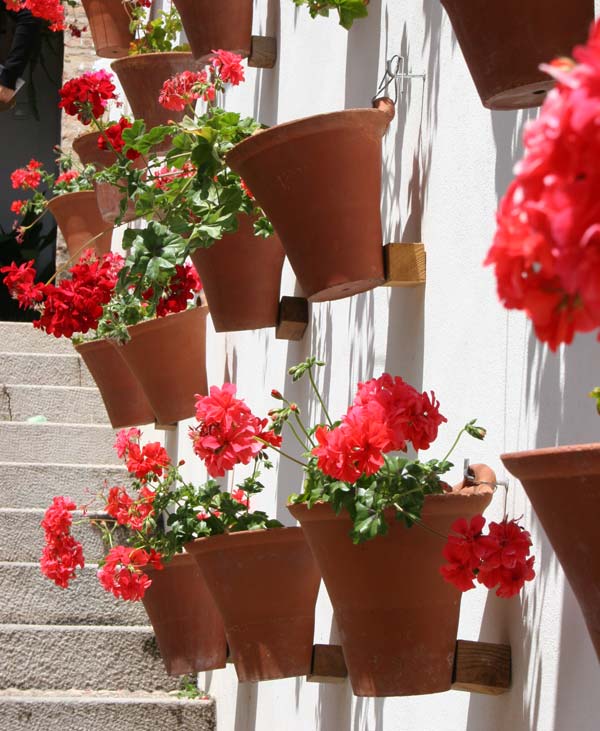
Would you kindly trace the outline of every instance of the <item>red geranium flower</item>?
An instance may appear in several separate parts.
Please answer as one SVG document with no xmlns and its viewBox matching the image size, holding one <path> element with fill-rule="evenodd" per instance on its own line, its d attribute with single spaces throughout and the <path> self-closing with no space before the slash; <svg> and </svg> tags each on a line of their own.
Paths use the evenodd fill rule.
<svg viewBox="0 0 600 731">
<path fill-rule="evenodd" d="M 52 503 L 46 511 L 41 523 L 45 536 L 45 545 L 43 549 L 40 564 L 43 575 L 52 580 L 58 587 L 67 588 L 70 581 L 76 577 L 76 568 L 84 568 L 84 558 L 81 544 L 71 535 L 72 513 L 77 507 L 74 502 L 63 497 L 59 496 L 53 498 Z"/>
<path fill-rule="evenodd" d="M 10 178 L 13 189 L 34 190 L 41 184 L 41 174 L 38 170 L 43 167 L 41 162 L 31 159 L 29 163 L 24 168 L 20 168 L 12 172 Z"/>
<path fill-rule="evenodd" d="M 149 577 L 142 570 L 146 565 L 159 570 L 163 568 L 161 555 L 153 549 L 149 551 L 121 546 L 117 546 L 111 549 L 98 572 L 98 577 L 103 588 L 112 593 L 115 597 L 130 601 L 137 601 L 143 598 L 146 591 L 152 583 Z"/>
<path fill-rule="evenodd" d="M 59 91 L 61 99 L 59 105 L 69 116 L 77 116 L 82 123 L 87 125 L 91 122 L 93 117 L 97 118 L 101 117 L 107 106 L 108 101 L 115 98 L 115 87 L 112 81 L 112 75 L 103 70 L 88 72 L 79 77 L 67 81 Z"/>
<path fill-rule="evenodd" d="M 98 138 L 97 144 L 100 150 L 110 150 L 111 148 L 117 152 L 122 152 L 125 145 L 123 138 L 123 130 L 127 129 L 132 127 L 132 123 L 125 117 L 121 117 L 119 121 L 108 126 L 105 130 L 106 138 L 102 133 Z M 128 159 L 135 160 L 140 157 L 140 153 L 132 149 L 128 149 L 125 154 Z M 108 143 L 110 141 L 110 147 Z"/>
<path fill-rule="evenodd" d="M 174 111 L 183 111 L 187 105 L 192 105 L 199 99 L 206 101 L 214 101 L 216 94 L 214 87 L 210 82 L 206 70 L 196 72 L 190 71 L 182 72 L 166 80 L 163 84 L 158 101 L 165 108 Z"/>
<path fill-rule="evenodd" d="M 211 60 L 211 64 L 216 71 L 223 82 L 236 86 L 245 80 L 244 71 L 242 64 L 242 57 L 235 53 L 223 50 L 212 50 L 213 56 Z"/>
<path fill-rule="evenodd" d="M 160 477 L 163 473 L 163 468 L 168 466 L 172 463 L 166 450 L 157 442 L 145 444 L 141 449 L 138 444 L 134 443 L 130 445 L 126 464 L 127 470 L 137 478 L 143 480 L 147 479 L 149 475 Z"/>
</svg>

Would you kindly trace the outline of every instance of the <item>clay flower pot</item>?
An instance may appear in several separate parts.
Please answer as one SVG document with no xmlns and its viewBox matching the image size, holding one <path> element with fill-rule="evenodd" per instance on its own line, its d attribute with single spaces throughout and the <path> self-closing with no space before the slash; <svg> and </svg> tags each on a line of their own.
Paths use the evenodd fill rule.
<svg viewBox="0 0 600 731">
<path fill-rule="evenodd" d="M 250 56 L 251 48 L 253 0 L 173 0 L 180 15 L 194 58 L 205 60 L 213 50 L 221 49 L 234 52 L 244 57 Z"/>
<path fill-rule="evenodd" d="M 150 568 L 144 569 L 152 581 L 142 600 L 153 628 L 164 665 L 169 675 L 184 675 L 226 667 L 227 647 L 222 620 L 195 560 L 187 554 L 176 555 L 161 571 Z"/>
<path fill-rule="evenodd" d="M 129 29 L 130 17 L 125 6 L 125 0 L 81 0 L 88 19 L 94 45 L 97 55 L 102 57 L 115 58 L 126 56 L 130 45 L 134 38 Z"/>
<path fill-rule="evenodd" d="M 313 302 L 343 298 L 376 287 L 384 281 L 380 205 L 381 183 L 381 140 L 393 116 L 393 104 L 390 109 L 357 109 L 320 115 L 282 124 L 260 132 L 239 143 L 227 155 L 227 162 L 245 181 L 277 231 L 292 267 L 306 296 Z"/>
<path fill-rule="evenodd" d="M 196 250 L 191 256 L 194 265 L 202 281 L 214 327 L 217 332 L 246 330 L 273 327 L 277 324 L 282 267 L 285 256 L 281 243 L 276 235 L 266 239 L 254 236 L 252 217 L 241 214 L 238 219 L 239 228 L 237 232 L 224 236 L 209 248 Z"/>
<path fill-rule="evenodd" d="M 78 136 L 73 142 L 73 148 L 84 165 L 93 164 L 99 171 L 116 163 L 116 154 L 111 150 L 102 150 L 98 148 L 98 131 Z M 105 182 L 95 182 L 95 190 L 99 211 L 104 221 L 113 225 L 120 212 L 120 203 L 124 195 L 117 187 Z M 135 207 L 130 201 L 123 217 L 122 224 L 136 219 Z"/>
<path fill-rule="evenodd" d="M 80 191 L 61 195 L 48 200 L 48 207 L 53 216 L 66 242 L 69 254 L 73 258 L 73 262 L 77 262 L 86 249 L 93 248 L 99 256 L 110 252 L 113 229 L 102 219 L 96 200 L 96 195 L 94 191 Z"/>
<path fill-rule="evenodd" d="M 108 414 L 112 427 L 116 429 L 153 423 L 155 419 L 153 411 L 139 383 L 120 354 L 120 349 L 112 341 L 103 339 L 88 342 L 75 346 L 77 351 L 82 357 L 98 387 Z"/>
<path fill-rule="evenodd" d="M 500 457 L 507 469 L 520 480 L 563 569 L 582 610 L 593 644 L 600 661 L 600 543 L 597 532 L 597 515 L 600 508 L 600 444 L 584 444 L 505 454 Z"/>
<path fill-rule="evenodd" d="M 313 643 L 314 613 L 320 580 L 319 573 L 300 528 L 278 528 L 269 530 L 246 531 L 198 539 L 186 545 L 186 550 L 194 555 L 223 618 L 230 654 L 241 682 L 250 682 L 306 675 L 310 670 Z"/>
<path fill-rule="evenodd" d="M 182 121 L 186 111 L 178 112 L 166 109 L 159 104 L 158 100 L 164 81 L 174 75 L 187 70 L 196 70 L 198 63 L 194 61 L 191 53 L 179 52 L 165 52 L 134 55 L 114 61 L 110 66 L 117 75 L 131 107 L 134 117 L 145 121 L 147 129 L 166 124 L 171 120 L 176 121 Z"/>
<path fill-rule="evenodd" d="M 207 395 L 208 390 L 207 383 L 205 350 L 207 306 L 191 308 L 185 311 L 140 323 L 127 329 L 132 339 L 119 348 L 121 354 L 140 383 L 159 424 L 169 424 L 191 417 L 195 412 L 195 394 Z"/>
<path fill-rule="evenodd" d="M 554 84 L 554 80 L 538 69 L 541 63 L 548 63 L 559 56 L 571 56 L 573 47 L 584 42 L 594 18 L 594 0 L 551 0 L 526 0 L 490 0 L 484 3 L 471 0 L 440 0 L 448 14 L 468 67 L 484 106 L 491 109 L 515 109 L 539 106 L 543 101 L 546 93 Z"/>
<path fill-rule="evenodd" d="M 344 511 L 337 517 L 330 504 L 320 503 L 310 509 L 304 504 L 288 506 L 291 513 L 301 524 L 318 565 L 334 609 L 344 655 L 354 693 L 359 696 L 404 696 L 448 691 L 451 685 L 461 597 L 461 592 L 442 578 L 438 569 L 443 563 L 444 538 L 418 525 L 408 528 L 390 514 L 388 534 L 355 546 L 350 538 L 351 520 Z M 452 522 L 461 517 L 470 518 L 484 510 L 491 500 L 491 487 L 466 487 L 461 495 L 462 483 L 451 493 L 426 497 L 422 515 L 423 522 L 438 533 L 448 535 Z M 495 474 L 485 465 L 473 465 L 476 479 L 495 483 Z"/>
</svg>

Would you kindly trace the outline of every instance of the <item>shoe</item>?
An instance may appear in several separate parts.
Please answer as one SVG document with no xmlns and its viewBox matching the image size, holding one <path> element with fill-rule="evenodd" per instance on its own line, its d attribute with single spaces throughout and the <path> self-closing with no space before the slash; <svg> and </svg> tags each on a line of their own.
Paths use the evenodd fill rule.
<svg viewBox="0 0 600 731">
<path fill-rule="evenodd" d="M 0 85 L 0 112 L 8 110 L 15 106 L 16 102 L 15 98 L 16 90 Z"/>
</svg>

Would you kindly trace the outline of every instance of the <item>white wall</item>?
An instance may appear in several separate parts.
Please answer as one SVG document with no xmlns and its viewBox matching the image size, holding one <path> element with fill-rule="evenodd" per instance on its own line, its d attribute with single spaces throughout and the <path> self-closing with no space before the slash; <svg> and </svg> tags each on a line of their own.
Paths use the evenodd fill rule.
<svg viewBox="0 0 600 731">
<path fill-rule="evenodd" d="M 511 643 L 514 662 L 512 691 L 497 698 L 456 692 L 421 697 L 373 700 L 353 698 L 349 685 L 308 685 L 303 678 L 238 686 L 233 668 L 203 675 L 199 681 L 217 699 L 220 731 L 365 731 L 523 731 L 597 731 L 600 725 L 600 671 L 577 605 L 520 485 L 503 471 L 499 456 L 504 451 L 597 440 L 600 423 L 586 394 L 598 382 L 598 346 L 593 336 L 578 338 L 574 346 L 554 356 L 538 344 L 522 314 L 505 312 L 497 301 L 492 273 L 480 266 L 493 237 L 495 208 L 512 175 L 524 122 L 536 112 L 489 112 L 482 107 L 439 0 L 371 0 L 368 19 L 359 21 L 348 35 L 333 18 L 311 21 L 305 9 L 296 10 L 290 0 L 257 0 L 254 31 L 278 35 L 280 60 L 274 70 L 249 70 L 247 85 L 229 94 L 226 105 L 271 124 L 327 111 L 369 105 L 386 60 L 396 52 L 406 56 L 411 72 L 425 72 L 428 78 L 411 84 L 385 139 L 382 211 L 386 241 L 424 241 L 429 256 L 425 290 L 380 289 L 338 302 L 313 305 L 309 329 L 302 343 L 276 341 L 273 330 L 211 336 L 209 374 L 212 384 L 232 380 L 257 414 L 274 406 L 269 393 L 274 386 L 312 415 L 315 409 L 303 382 L 293 388 L 286 378 L 287 368 L 313 352 L 329 363 L 321 378 L 334 414 L 343 413 L 358 381 L 387 371 L 404 377 L 417 387 L 435 389 L 450 423 L 442 431 L 433 456 L 440 456 L 464 421 L 477 416 L 489 430 L 485 443 L 465 441 L 456 464 L 465 456 L 490 464 L 510 485 L 505 507 L 510 515 L 523 516 L 534 537 L 538 578 L 517 597 L 507 603 L 479 589 L 464 596 L 459 637 Z M 260 505 L 288 524 L 285 498 L 301 486 L 301 471 L 286 463 L 269 473 Z M 322 590 L 318 606 L 316 642 L 336 641 L 328 597 Z M 492 519 L 502 517 L 505 496 L 498 492 L 488 513 Z M 180 430 L 180 457 L 191 454 L 184 424 Z M 286 269 L 283 294 L 295 293 L 294 276 Z M 189 460 L 188 469 L 200 477 L 203 471 Z"/>
</svg>

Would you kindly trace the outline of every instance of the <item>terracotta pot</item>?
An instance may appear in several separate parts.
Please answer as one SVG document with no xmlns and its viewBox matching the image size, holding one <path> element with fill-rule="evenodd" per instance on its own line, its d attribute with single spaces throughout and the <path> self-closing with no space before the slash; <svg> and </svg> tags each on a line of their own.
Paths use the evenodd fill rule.
<svg viewBox="0 0 600 731">
<path fill-rule="evenodd" d="M 134 117 L 145 121 L 147 129 L 166 124 L 171 120 L 176 121 L 182 121 L 186 111 L 178 112 L 166 109 L 159 104 L 158 100 L 161 89 L 165 80 L 174 75 L 187 70 L 196 70 L 199 65 L 193 58 L 191 53 L 179 52 L 169 52 L 165 53 L 153 53 L 136 55 L 114 61 L 110 66 L 117 75 L 131 107 Z M 164 151 L 169 147 L 164 145 L 160 148 Z"/>
<path fill-rule="evenodd" d="M 94 45 L 97 55 L 102 57 L 115 58 L 126 56 L 130 45 L 134 39 L 133 34 L 129 31 L 130 17 L 125 8 L 123 0 L 81 0 L 88 19 Z"/>
<path fill-rule="evenodd" d="M 186 545 L 186 550 L 194 555 L 223 618 L 230 654 L 241 682 L 250 682 L 306 675 L 310 670 L 313 643 L 314 613 L 320 580 L 320 576 L 300 528 L 279 528 L 268 530 L 247 531 L 199 539 Z"/>
<path fill-rule="evenodd" d="M 115 153 L 109 150 L 102 150 L 98 148 L 98 131 L 78 136 L 73 142 L 73 149 L 79 157 L 83 165 L 93 164 L 99 171 L 114 164 L 117 160 Z M 117 187 L 105 182 L 95 182 L 95 190 L 99 211 L 104 221 L 113 225 L 120 212 L 120 204 L 124 194 Z M 121 223 L 126 223 L 136 219 L 135 208 L 132 202 L 129 202 Z"/>
<path fill-rule="evenodd" d="M 539 106 L 544 100 L 546 92 L 554 86 L 554 80 L 538 69 L 541 63 L 548 63 L 559 56 L 571 56 L 573 47 L 585 41 L 594 16 L 594 0 L 526 0 L 490 0 L 486 3 L 472 0 L 441 0 L 448 14 L 468 67 L 484 106 L 491 109 L 515 109 Z"/>
<path fill-rule="evenodd" d="M 309 300 L 320 301 L 339 299 L 376 287 L 384 281 L 380 205 L 381 183 L 381 139 L 393 115 L 388 109 L 356 109 L 311 117 L 279 125 L 260 132 L 239 143 L 226 157 L 231 168 L 241 175 L 275 227 L 299 282 Z"/>
<path fill-rule="evenodd" d="M 121 354 L 139 381 L 154 412 L 159 424 L 173 423 L 193 416 L 195 412 L 195 394 L 207 395 L 208 390 L 207 383 L 205 350 L 207 306 L 192 308 L 182 312 L 143 322 L 127 329 L 132 339 L 120 348 Z"/>
<path fill-rule="evenodd" d="M 320 570 L 333 606 L 353 690 L 357 696 L 398 696 L 442 692 L 450 689 L 460 609 L 461 592 L 442 578 L 438 569 L 444 562 L 442 551 L 445 542 L 442 537 L 418 525 L 408 528 L 390 514 L 388 534 L 355 546 L 349 536 L 352 524 L 345 511 L 337 517 L 329 504 L 321 503 L 309 509 L 303 504 L 288 506 L 291 513 L 301 523 Z M 491 487 L 464 488 L 462 483 L 451 493 L 426 497 L 422 515 L 423 523 L 443 535 L 448 535 L 452 522 L 461 517 L 471 517 L 484 511 L 491 499 Z M 495 483 L 495 474 L 485 465 L 473 465 L 476 479 Z M 471 494 L 480 489 L 482 494 Z"/>
<path fill-rule="evenodd" d="M 95 191 L 81 191 L 61 195 L 48 200 L 48 207 L 54 218 L 66 242 L 69 254 L 73 258 L 73 262 L 77 262 L 86 249 L 93 248 L 99 256 L 110 252 L 113 229 L 102 218 L 99 211 Z"/>
<path fill-rule="evenodd" d="M 179 13 L 193 54 L 195 58 L 205 60 L 213 50 L 221 49 L 234 52 L 244 57 L 250 56 L 251 50 L 253 4 L 252 0 L 173 0 Z"/>
<path fill-rule="evenodd" d="M 281 243 L 276 235 L 266 239 L 254 236 L 252 218 L 242 214 L 238 219 L 239 228 L 236 233 L 230 234 L 217 241 L 209 248 L 196 250 L 191 256 L 194 265 L 202 281 L 214 327 L 217 332 L 235 331 L 274 327 L 278 320 L 279 299 L 282 269 L 285 256 Z"/>
<path fill-rule="evenodd" d="M 600 508 L 600 444 L 586 444 L 542 449 L 501 455 L 501 459 L 508 470 L 520 480 L 564 571 L 581 608 L 599 660 L 600 656 L 600 544 L 597 533 L 597 515 Z"/>
<path fill-rule="evenodd" d="M 222 619 L 195 560 L 186 553 L 175 556 L 162 570 L 144 569 L 152 581 L 142 600 L 153 627 L 163 662 L 169 675 L 191 674 L 225 667 L 227 656 L 227 647 Z"/>
<path fill-rule="evenodd" d="M 153 411 L 139 383 L 120 354 L 120 349 L 110 340 L 95 340 L 74 347 L 82 357 L 99 389 L 111 423 L 112 427 L 116 429 L 153 423 L 155 419 Z"/>
</svg>

